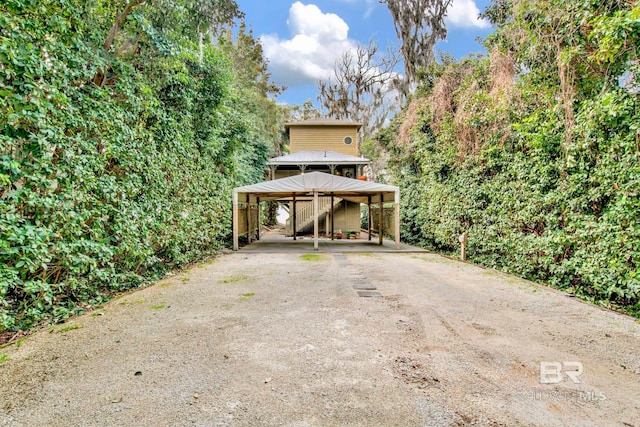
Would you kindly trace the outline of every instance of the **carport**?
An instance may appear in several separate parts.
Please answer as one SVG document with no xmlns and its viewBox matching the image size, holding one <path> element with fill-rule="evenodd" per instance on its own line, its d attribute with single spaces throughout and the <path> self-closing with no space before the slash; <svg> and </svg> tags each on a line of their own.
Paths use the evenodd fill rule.
<svg viewBox="0 0 640 427">
<path fill-rule="evenodd" d="M 296 200 L 313 200 L 314 238 L 314 250 L 318 250 L 319 231 L 318 230 L 319 197 L 341 198 L 346 200 L 369 205 L 369 236 L 371 235 L 372 219 L 372 206 L 377 206 L 379 243 L 382 244 L 384 231 L 384 204 L 392 205 L 393 213 L 393 222 L 391 230 L 386 230 L 393 234 L 396 246 L 400 247 L 400 227 L 399 188 L 394 186 L 342 177 L 320 172 L 313 172 L 236 188 L 233 191 L 233 250 L 239 250 L 239 235 L 246 232 L 250 243 L 252 231 L 259 230 L 260 218 L 260 202 L 273 200 L 284 201 L 291 200 L 295 206 Z"/>
</svg>

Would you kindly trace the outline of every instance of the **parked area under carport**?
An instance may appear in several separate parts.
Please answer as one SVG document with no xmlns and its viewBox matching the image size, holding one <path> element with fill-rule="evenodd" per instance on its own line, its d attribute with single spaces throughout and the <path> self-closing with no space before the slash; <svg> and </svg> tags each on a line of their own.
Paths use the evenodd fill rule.
<svg viewBox="0 0 640 427">
<path fill-rule="evenodd" d="M 303 174 L 236 188 L 233 191 L 233 250 L 239 250 L 239 236 L 245 233 L 250 244 L 254 233 L 259 241 L 261 228 L 260 219 L 260 203 L 266 201 L 290 201 L 293 206 L 292 212 L 296 212 L 295 206 L 297 201 L 312 202 L 312 208 L 309 212 L 309 220 L 313 222 L 313 250 L 319 250 L 319 226 L 320 204 L 322 199 L 331 219 L 331 228 L 330 235 L 333 239 L 334 200 L 336 198 L 367 205 L 369 222 L 368 232 L 371 236 L 374 221 L 377 221 L 378 244 L 382 246 L 384 234 L 393 236 L 396 248 L 400 249 L 400 196 L 398 187 L 379 183 L 364 181 L 318 172 Z M 385 219 L 385 211 L 392 211 L 392 218 Z M 293 221 L 293 229 L 297 231 L 295 215 Z M 385 227 L 386 219 L 391 219 L 390 226 Z M 373 209 L 374 205 L 376 207 L 375 216 Z"/>
<path fill-rule="evenodd" d="M 333 240 L 329 238 L 318 238 L 318 252 L 333 253 L 347 252 L 352 253 L 358 252 L 365 253 L 386 253 L 401 252 L 408 253 L 413 252 L 417 253 L 424 252 L 428 252 L 423 249 L 403 243 L 396 245 L 396 242 L 388 239 L 383 239 L 382 245 L 379 243 L 378 236 L 374 236 L 370 241 L 368 238 L 367 233 L 363 231 L 360 239 L 352 240 Z M 314 251 L 314 239 L 310 236 L 300 236 L 295 240 L 291 237 L 285 237 L 283 230 L 273 230 L 265 233 L 260 236 L 260 240 L 254 240 L 249 244 L 240 248 L 240 252 L 261 253 L 304 253 Z"/>
</svg>

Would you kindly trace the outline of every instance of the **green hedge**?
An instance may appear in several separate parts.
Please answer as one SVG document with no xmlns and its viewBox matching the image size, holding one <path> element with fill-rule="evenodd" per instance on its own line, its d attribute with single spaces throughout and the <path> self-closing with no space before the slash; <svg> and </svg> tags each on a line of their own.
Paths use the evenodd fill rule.
<svg viewBox="0 0 640 427">
<path fill-rule="evenodd" d="M 403 115 L 396 118 L 390 127 L 379 135 L 379 142 L 390 154 L 391 177 L 402 189 L 402 240 L 450 254 L 459 252 L 458 235 L 468 231 L 467 257 L 471 261 L 564 289 L 592 301 L 640 315 L 640 102 L 637 83 L 640 72 L 637 60 L 620 69 L 612 65 L 595 73 L 576 76 L 572 123 L 567 122 L 554 66 L 546 68 L 539 64 L 512 78 L 506 91 L 500 92 L 495 87 L 496 56 L 486 56 L 441 64 L 426 72 L 434 83 L 425 87 Z M 618 12 L 610 18 L 614 25 L 626 27 L 630 18 L 623 20 L 618 16 L 640 16 L 637 6 L 632 12 Z M 640 40 L 640 27 L 635 19 L 636 33 L 626 33 L 629 40 Z M 584 57 L 582 66 L 595 68 L 594 60 Z M 626 61 L 625 56 L 613 55 L 616 60 Z M 619 74 L 608 75 L 617 68 Z"/>
<path fill-rule="evenodd" d="M 204 45 L 201 58 L 198 46 L 182 38 L 174 43 L 170 53 L 153 50 L 152 40 L 147 43 L 147 57 L 111 57 L 100 48 L 110 24 L 82 1 L 8 1 L 0 10 L 0 330 L 24 329 L 47 319 L 62 319 L 121 290 L 134 287 L 167 271 L 208 255 L 227 245 L 231 228 L 231 188 L 260 180 L 271 147 L 256 137 L 256 115 L 242 112 L 237 80 L 227 57 L 212 45 Z M 91 83 L 98 69 L 109 69 L 110 82 L 103 88 Z"/>
</svg>

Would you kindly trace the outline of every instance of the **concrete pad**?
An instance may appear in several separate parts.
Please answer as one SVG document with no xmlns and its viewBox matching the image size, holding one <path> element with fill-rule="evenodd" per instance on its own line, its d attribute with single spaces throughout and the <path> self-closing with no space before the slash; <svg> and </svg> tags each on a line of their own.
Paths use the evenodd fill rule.
<svg viewBox="0 0 640 427">
<path fill-rule="evenodd" d="M 399 249 L 396 249 L 395 242 L 387 239 L 383 240 L 383 244 L 381 246 L 376 238 L 371 241 L 366 239 L 346 240 L 332 240 L 329 238 L 320 238 L 319 243 L 318 252 L 327 253 L 397 253 L 427 253 L 428 251 L 417 247 L 401 243 Z M 260 240 L 240 248 L 238 252 L 247 253 L 306 253 L 314 251 L 313 238 L 299 237 L 295 240 L 291 237 L 285 237 L 280 231 L 270 231 L 261 236 Z"/>
<path fill-rule="evenodd" d="M 357 291 L 359 297 L 382 297 L 382 295 L 380 292 L 376 291 L 375 291 L 359 290 L 361 291 Z"/>
<path fill-rule="evenodd" d="M 360 285 L 356 284 L 352 286 L 354 290 L 376 290 L 377 288 L 375 286 L 367 284 L 362 284 Z"/>
</svg>

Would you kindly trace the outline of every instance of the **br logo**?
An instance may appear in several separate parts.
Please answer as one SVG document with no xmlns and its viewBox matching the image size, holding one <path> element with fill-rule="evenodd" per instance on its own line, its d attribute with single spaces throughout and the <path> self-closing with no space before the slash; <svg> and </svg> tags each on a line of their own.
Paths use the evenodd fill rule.
<svg viewBox="0 0 640 427">
<path fill-rule="evenodd" d="M 540 384 L 557 384 L 562 382 L 565 376 L 569 378 L 575 384 L 581 383 L 579 376 L 583 373 L 584 369 L 583 364 L 580 362 L 571 361 L 567 362 L 547 361 L 540 361 Z"/>
</svg>

